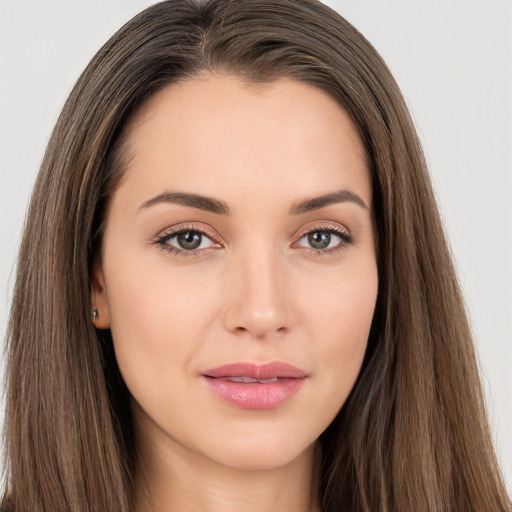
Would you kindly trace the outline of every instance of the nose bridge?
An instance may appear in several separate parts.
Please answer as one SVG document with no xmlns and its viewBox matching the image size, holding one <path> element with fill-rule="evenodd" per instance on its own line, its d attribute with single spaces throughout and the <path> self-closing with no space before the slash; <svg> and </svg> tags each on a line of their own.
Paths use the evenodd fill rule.
<svg viewBox="0 0 512 512">
<path fill-rule="evenodd" d="M 284 283 L 285 278 L 282 257 L 275 248 L 268 244 L 251 245 L 248 250 L 240 251 L 232 262 L 231 277 L 229 281 L 228 297 L 228 308 L 226 312 L 226 327 L 231 331 L 240 334 L 245 334 L 255 338 L 264 338 L 282 334 L 290 328 L 291 318 Z"/>
</svg>

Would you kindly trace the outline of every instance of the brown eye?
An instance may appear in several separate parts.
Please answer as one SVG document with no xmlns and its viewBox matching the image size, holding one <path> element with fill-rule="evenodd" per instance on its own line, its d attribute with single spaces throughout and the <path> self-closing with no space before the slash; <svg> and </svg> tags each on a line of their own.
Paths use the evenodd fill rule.
<svg viewBox="0 0 512 512">
<path fill-rule="evenodd" d="M 199 230 L 185 228 L 185 229 L 160 237 L 157 241 L 159 245 L 173 253 L 179 253 L 182 255 L 195 254 L 195 251 L 200 251 L 206 249 L 221 247 L 218 243 L 216 243 L 205 233 Z"/>
<path fill-rule="evenodd" d="M 332 235 L 328 232 L 322 231 L 324 232 L 318 231 L 307 234 L 307 238 L 308 242 L 312 248 L 317 249 L 324 249 L 328 248 L 331 242 Z"/>
<path fill-rule="evenodd" d="M 176 240 L 180 248 L 187 250 L 193 250 L 198 249 L 201 245 L 203 236 L 201 233 L 194 231 L 186 231 L 176 235 Z"/>
<path fill-rule="evenodd" d="M 337 227 L 319 229 L 314 229 L 303 234 L 294 247 L 299 247 L 316 251 L 317 254 L 331 254 L 352 244 L 353 242 L 352 236 L 347 232 Z"/>
</svg>

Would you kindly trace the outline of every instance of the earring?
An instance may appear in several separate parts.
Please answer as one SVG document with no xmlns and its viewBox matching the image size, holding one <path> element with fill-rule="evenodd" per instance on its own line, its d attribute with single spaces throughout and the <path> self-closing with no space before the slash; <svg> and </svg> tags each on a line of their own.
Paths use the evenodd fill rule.
<svg viewBox="0 0 512 512">
<path fill-rule="evenodd" d="M 99 318 L 99 314 L 97 308 L 95 307 L 93 307 L 92 315 L 93 321 L 95 321 Z"/>
</svg>

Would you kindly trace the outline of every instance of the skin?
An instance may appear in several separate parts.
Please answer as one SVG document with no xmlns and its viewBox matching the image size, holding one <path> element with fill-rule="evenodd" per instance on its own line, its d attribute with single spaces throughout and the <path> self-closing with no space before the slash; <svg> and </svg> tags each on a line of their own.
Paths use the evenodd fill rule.
<svg viewBox="0 0 512 512">
<path fill-rule="evenodd" d="M 128 168 L 111 199 L 101 257 L 93 269 L 94 301 L 100 314 L 95 326 L 111 329 L 118 365 L 133 398 L 134 420 L 141 455 L 136 480 L 136 509 L 166 511 L 319 511 L 317 494 L 319 449 L 317 439 L 341 409 L 361 369 L 376 300 L 378 283 L 371 210 L 371 182 L 362 142 L 347 113 L 329 96 L 317 88 L 285 78 L 255 87 L 225 74 L 202 74 L 194 79 L 167 87 L 152 97 L 129 123 Z M 281 360 L 304 370 L 308 376 L 297 394 L 277 408 L 258 411 L 241 409 L 223 402 L 202 382 L 201 373 L 216 366 L 243 361 L 262 363 Z M 195 207 L 163 201 L 141 206 L 166 192 L 194 193 L 222 201 L 230 208 L 230 215 L 208 212 Z M 346 189 L 361 201 L 344 200 L 309 211 L 289 212 L 298 202 Z M 169 231 L 181 227 L 207 233 L 197 251 L 181 249 L 177 236 L 169 239 Z M 350 244 L 332 232 L 328 246 L 312 250 L 310 232 L 324 239 L 334 229 L 353 238 Z M 169 244 L 181 253 L 169 253 Z"/>
</svg>

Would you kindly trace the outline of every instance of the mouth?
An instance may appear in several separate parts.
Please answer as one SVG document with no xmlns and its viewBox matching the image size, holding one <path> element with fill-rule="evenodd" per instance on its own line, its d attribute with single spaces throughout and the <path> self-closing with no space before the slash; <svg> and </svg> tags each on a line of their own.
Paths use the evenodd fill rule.
<svg viewBox="0 0 512 512">
<path fill-rule="evenodd" d="M 273 409 L 282 405 L 298 392 L 308 376 L 306 372 L 287 363 L 281 362 L 273 362 L 263 365 L 259 365 L 252 363 L 237 363 L 221 366 L 204 372 L 201 376 L 211 391 L 225 403 L 239 408 L 256 410 Z"/>
<path fill-rule="evenodd" d="M 236 377 L 223 377 L 223 379 L 232 382 L 236 382 L 248 384 L 257 383 L 264 384 L 273 382 L 277 382 L 278 380 L 282 380 L 282 378 L 274 377 L 276 378 L 266 379 L 256 379 L 246 376 L 240 376 Z"/>
</svg>

